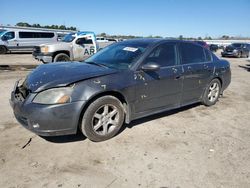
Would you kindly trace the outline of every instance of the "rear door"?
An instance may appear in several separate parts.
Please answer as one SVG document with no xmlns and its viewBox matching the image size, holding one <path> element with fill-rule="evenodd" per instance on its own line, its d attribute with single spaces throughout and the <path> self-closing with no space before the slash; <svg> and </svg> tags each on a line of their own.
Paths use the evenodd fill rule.
<svg viewBox="0 0 250 188">
<path fill-rule="evenodd" d="M 213 67 L 211 62 L 207 62 L 205 54 L 204 48 L 198 45 L 192 43 L 186 42 L 180 42 L 179 47 L 181 63 L 183 67 L 183 89 L 182 93 L 181 102 L 182 105 L 198 101 L 201 97 L 205 88 L 210 77 L 210 74 L 212 74 Z"/>
<path fill-rule="evenodd" d="M 2 37 L 3 42 L 4 42 L 8 49 L 12 50 L 17 49 L 18 45 L 17 41 L 17 37 L 15 31 L 8 31 L 10 32 L 6 32 Z"/>
<path fill-rule="evenodd" d="M 156 63 L 160 65 L 160 69 L 156 71 L 139 71 L 135 74 L 135 78 L 137 81 L 137 87 L 136 92 L 137 98 L 137 102 L 135 105 L 135 112 L 140 113 L 148 111 L 148 112 L 158 110 L 177 107 L 180 105 L 180 101 L 182 85 L 182 80 L 181 76 L 182 70 L 181 65 L 177 65 L 177 55 L 176 51 L 177 51 L 176 43 L 164 43 L 155 48 L 150 54 L 144 61 L 143 64 L 152 62 Z"/>
</svg>

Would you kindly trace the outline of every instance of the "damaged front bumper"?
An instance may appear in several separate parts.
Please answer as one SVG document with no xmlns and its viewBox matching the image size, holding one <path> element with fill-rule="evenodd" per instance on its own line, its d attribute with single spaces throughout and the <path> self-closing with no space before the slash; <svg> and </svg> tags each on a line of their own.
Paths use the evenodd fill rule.
<svg viewBox="0 0 250 188">
<path fill-rule="evenodd" d="M 45 54 L 43 53 L 39 53 L 33 52 L 33 54 L 32 54 L 35 59 L 39 61 L 42 61 L 44 63 L 51 63 L 53 60 L 53 53 L 49 53 Z"/>
<path fill-rule="evenodd" d="M 79 122 L 82 109 L 86 101 L 80 101 L 62 104 L 44 105 L 46 104 L 36 104 L 32 102 L 37 93 L 29 93 L 27 97 L 23 99 L 19 96 L 18 89 L 18 85 L 17 83 L 14 89 L 11 94 L 10 104 L 13 109 L 15 117 L 22 126 L 38 135 L 45 136 L 54 136 L 61 135 L 76 134 L 78 127 Z"/>
</svg>

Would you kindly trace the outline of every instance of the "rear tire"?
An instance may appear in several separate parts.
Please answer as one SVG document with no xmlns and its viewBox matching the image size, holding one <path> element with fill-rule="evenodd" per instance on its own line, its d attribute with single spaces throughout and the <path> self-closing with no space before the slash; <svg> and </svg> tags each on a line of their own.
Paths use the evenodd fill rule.
<svg viewBox="0 0 250 188">
<path fill-rule="evenodd" d="M 6 54 L 7 52 L 7 50 L 5 46 L 0 46 L 0 54 Z"/>
<path fill-rule="evenodd" d="M 63 62 L 70 61 L 70 57 L 66 54 L 64 53 L 60 53 L 58 54 L 54 57 L 53 63 L 54 62 Z"/>
<path fill-rule="evenodd" d="M 217 79 L 213 79 L 208 85 L 203 95 L 202 100 L 202 104 L 204 104 L 206 106 L 211 106 L 215 104 L 218 100 L 221 93 L 221 84 L 219 80 Z"/>
<path fill-rule="evenodd" d="M 124 122 L 124 111 L 122 103 L 116 97 L 110 96 L 105 96 L 97 99 L 89 105 L 83 115 L 82 122 L 80 128 L 83 134 L 88 138 L 93 141 L 98 142 L 106 140 L 111 138 L 117 134 L 121 128 Z"/>
</svg>

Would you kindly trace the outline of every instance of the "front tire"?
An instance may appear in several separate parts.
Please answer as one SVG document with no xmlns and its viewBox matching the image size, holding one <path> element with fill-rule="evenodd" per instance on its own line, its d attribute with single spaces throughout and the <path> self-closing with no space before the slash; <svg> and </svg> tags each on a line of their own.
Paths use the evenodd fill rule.
<svg viewBox="0 0 250 188">
<path fill-rule="evenodd" d="M 58 54 L 54 57 L 53 63 L 54 62 L 63 62 L 70 61 L 70 57 L 66 54 L 64 53 L 60 53 Z"/>
<path fill-rule="evenodd" d="M 202 101 L 202 103 L 206 106 L 211 106 L 215 104 L 218 100 L 221 92 L 221 84 L 219 80 L 217 79 L 213 79 L 209 84 L 206 89 L 203 96 Z"/>
<path fill-rule="evenodd" d="M 122 103 L 115 97 L 111 96 L 105 96 L 97 99 L 89 105 L 84 114 L 82 119 L 82 123 L 80 127 L 81 130 L 84 135 L 91 140 L 97 142 L 103 141 L 111 138 L 117 134 L 122 126 L 124 122 L 124 111 Z"/>
<path fill-rule="evenodd" d="M 0 54 L 6 54 L 7 52 L 7 50 L 5 46 L 0 46 Z"/>
</svg>

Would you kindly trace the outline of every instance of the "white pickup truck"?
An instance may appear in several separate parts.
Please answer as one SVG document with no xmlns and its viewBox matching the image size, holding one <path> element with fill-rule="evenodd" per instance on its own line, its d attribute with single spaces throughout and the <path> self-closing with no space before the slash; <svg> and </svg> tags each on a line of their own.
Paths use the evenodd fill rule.
<svg viewBox="0 0 250 188">
<path fill-rule="evenodd" d="M 35 47 L 33 53 L 33 57 L 38 60 L 43 62 L 44 63 L 56 62 L 65 61 L 82 61 L 84 60 L 98 51 L 99 47 L 98 43 L 97 43 L 95 34 L 92 32 L 79 32 L 75 33 L 71 33 L 65 36 L 60 42 L 56 42 L 44 44 Z"/>
</svg>

